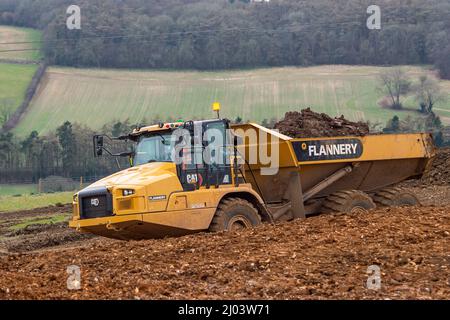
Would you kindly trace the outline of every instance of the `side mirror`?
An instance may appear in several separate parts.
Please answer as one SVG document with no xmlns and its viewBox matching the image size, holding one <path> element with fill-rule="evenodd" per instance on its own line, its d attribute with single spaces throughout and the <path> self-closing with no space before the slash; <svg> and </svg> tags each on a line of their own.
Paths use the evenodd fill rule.
<svg viewBox="0 0 450 320">
<path fill-rule="evenodd" d="M 96 134 L 93 138 L 94 150 L 94 157 L 101 157 L 103 154 L 103 150 L 104 140 L 103 136 L 97 135 Z"/>
<path fill-rule="evenodd" d="M 233 143 L 234 147 L 237 147 L 243 145 L 244 141 L 244 140 L 241 136 L 233 135 Z"/>
</svg>

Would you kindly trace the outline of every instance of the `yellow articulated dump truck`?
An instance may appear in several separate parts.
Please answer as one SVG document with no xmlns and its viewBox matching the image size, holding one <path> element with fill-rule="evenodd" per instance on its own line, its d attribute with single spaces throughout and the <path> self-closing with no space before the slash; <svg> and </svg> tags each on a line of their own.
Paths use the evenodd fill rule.
<svg viewBox="0 0 450 320">
<path fill-rule="evenodd" d="M 255 124 L 230 125 L 229 120 L 213 119 L 214 120 L 163 123 L 135 129 L 132 133 L 117 139 L 133 141 L 133 151 L 119 154 L 130 158 L 131 167 L 98 181 L 74 195 L 71 227 L 81 231 L 118 239 L 142 239 L 184 235 L 196 232 L 234 230 L 258 225 L 263 222 L 286 221 L 320 213 L 335 212 L 361 212 L 379 206 L 399 206 L 420 204 L 415 195 L 394 185 L 406 179 L 421 176 L 434 156 L 432 137 L 428 134 L 398 134 L 316 138 L 291 138 Z M 96 156 L 101 156 L 104 150 L 110 153 L 104 144 L 103 136 L 94 136 L 94 151 Z"/>
</svg>

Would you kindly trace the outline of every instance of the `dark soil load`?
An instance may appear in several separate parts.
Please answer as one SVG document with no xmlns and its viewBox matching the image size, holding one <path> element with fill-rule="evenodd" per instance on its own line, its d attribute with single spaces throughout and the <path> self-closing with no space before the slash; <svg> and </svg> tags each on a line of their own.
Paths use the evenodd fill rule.
<svg viewBox="0 0 450 320">
<path fill-rule="evenodd" d="M 363 122 L 352 122 L 344 118 L 344 116 L 333 118 L 323 113 L 317 113 L 308 108 L 297 112 L 295 111 L 286 113 L 284 119 L 275 124 L 274 129 L 278 129 L 283 134 L 293 138 L 312 137 L 352 136 L 356 135 L 361 136 L 369 134 L 369 126 Z"/>
</svg>

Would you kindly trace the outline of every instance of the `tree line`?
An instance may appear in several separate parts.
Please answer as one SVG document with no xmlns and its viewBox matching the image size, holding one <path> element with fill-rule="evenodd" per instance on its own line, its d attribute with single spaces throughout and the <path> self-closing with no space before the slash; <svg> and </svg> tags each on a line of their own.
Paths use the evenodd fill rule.
<svg viewBox="0 0 450 320">
<path fill-rule="evenodd" d="M 11 132 L 0 133 L 0 183 L 27 183 L 32 182 L 36 183 L 39 179 L 51 176 L 74 177 L 103 177 L 129 165 L 127 159 L 120 159 L 116 160 L 110 157 L 94 158 L 93 147 L 93 135 L 97 132 L 87 127 L 79 124 L 66 121 L 53 132 L 41 136 L 37 131 L 32 131 L 26 138 L 19 138 Z M 100 131 L 110 136 L 118 136 L 130 132 L 135 127 L 127 121 L 106 124 Z M 124 143 L 115 142 L 107 146 L 114 152 L 126 151 L 129 146 Z"/>
<path fill-rule="evenodd" d="M 44 37 L 43 52 L 48 63 L 71 66 L 133 68 L 220 69 L 292 65 L 303 66 L 327 64 L 399 65 L 406 64 L 434 64 L 443 78 L 450 78 L 450 3 L 446 0 L 381 0 L 377 2 L 382 11 L 381 30 L 370 30 L 366 27 L 367 7 L 372 4 L 370 0 L 275 0 L 257 3 L 244 0 L 122 0 L 80 0 L 76 3 L 81 7 L 82 21 L 81 30 L 67 30 L 66 25 L 66 9 L 72 2 L 65 0 L 0 0 L 0 23 L 43 29 Z"/>
</svg>

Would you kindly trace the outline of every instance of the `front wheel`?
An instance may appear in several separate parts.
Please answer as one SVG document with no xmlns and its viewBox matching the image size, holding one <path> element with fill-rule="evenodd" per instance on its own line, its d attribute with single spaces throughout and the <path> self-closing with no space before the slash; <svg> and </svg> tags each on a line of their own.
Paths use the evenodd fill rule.
<svg viewBox="0 0 450 320">
<path fill-rule="evenodd" d="M 239 198 L 227 198 L 229 199 L 222 200 L 218 207 L 215 215 L 208 230 L 212 232 L 229 231 L 235 231 L 253 227 L 261 224 L 261 218 L 257 210 L 253 204 L 246 200 Z"/>
</svg>

